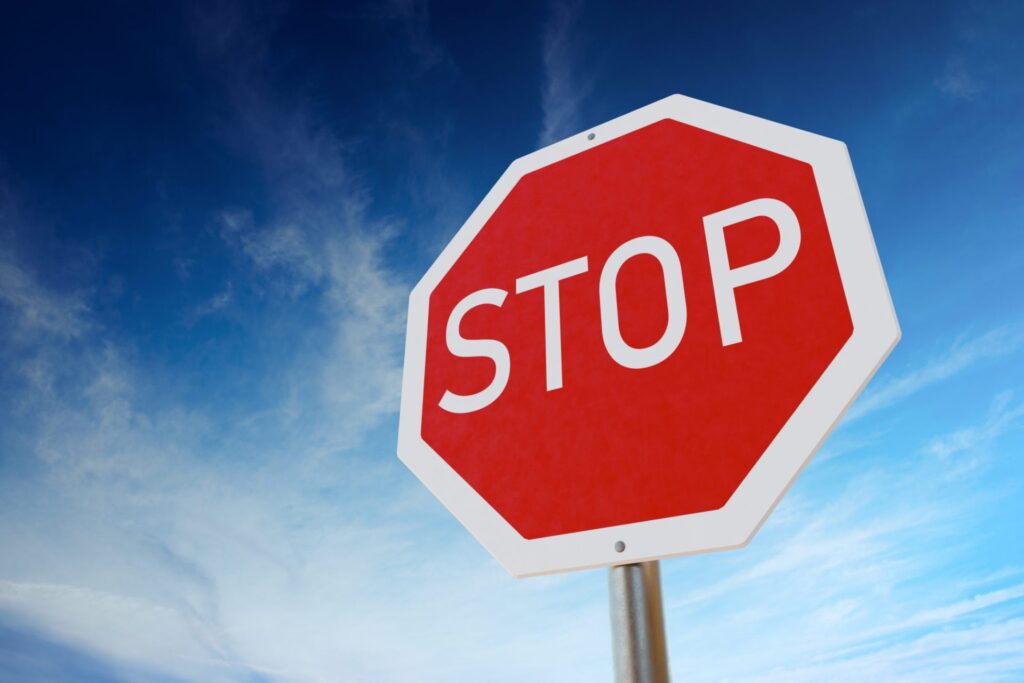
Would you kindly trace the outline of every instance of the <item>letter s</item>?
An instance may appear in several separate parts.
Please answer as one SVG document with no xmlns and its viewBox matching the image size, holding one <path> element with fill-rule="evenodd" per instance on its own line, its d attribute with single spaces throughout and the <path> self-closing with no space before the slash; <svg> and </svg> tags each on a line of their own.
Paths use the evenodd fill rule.
<svg viewBox="0 0 1024 683">
<path fill-rule="evenodd" d="M 492 288 L 477 291 L 465 297 L 454 308 L 448 320 L 446 330 L 446 342 L 449 350 L 453 355 L 464 358 L 483 357 L 489 358 L 495 363 L 495 374 L 489 385 L 479 392 L 469 395 L 460 395 L 447 390 L 439 403 L 441 408 L 452 413 L 468 413 L 482 409 L 494 402 L 501 394 L 507 384 L 510 373 L 510 357 L 507 347 L 497 340 L 485 339 L 467 339 L 462 336 L 460 330 L 461 321 L 468 311 L 480 305 L 491 305 L 501 307 L 508 293 L 500 289 Z"/>
</svg>

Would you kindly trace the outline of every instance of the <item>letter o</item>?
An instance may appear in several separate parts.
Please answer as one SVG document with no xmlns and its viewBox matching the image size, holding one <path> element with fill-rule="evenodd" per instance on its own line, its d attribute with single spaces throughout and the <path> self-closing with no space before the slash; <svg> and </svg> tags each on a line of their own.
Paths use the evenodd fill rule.
<svg viewBox="0 0 1024 683">
<path fill-rule="evenodd" d="M 681 267 L 678 255 L 670 243 L 657 236 L 646 235 L 627 241 L 614 250 L 607 260 L 600 275 L 599 290 L 602 337 L 609 355 L 619 364 L 627 368 L 638 369 L 654 366 L 663 361 L 678 347 L 685 330 L 687 314 Z M 656 257 L 661 267 L 664 281 L 668 318 L 666 328 L 659 340 L 650 346 L 637 348 L 626 343 L 621 334 L 616 286 L 618 273 L 627 260 L 642 253 Z"/>
</svg>

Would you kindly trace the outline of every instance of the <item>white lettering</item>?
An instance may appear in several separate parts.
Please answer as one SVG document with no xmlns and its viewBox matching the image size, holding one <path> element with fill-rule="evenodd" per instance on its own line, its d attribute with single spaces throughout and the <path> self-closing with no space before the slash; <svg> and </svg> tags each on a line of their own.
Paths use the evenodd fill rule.
<svg viewBox="0 0 1024 683">
<path fill-rule="evenodd" d="M 589 268 L 586 256 L 516 279 L 516 294 L 538 288 L 543 288 L 544 308 L 544 323 L 546 374 L 546 387 L 549 392 L 563 387 L 560 299 L 559 288 L 560 281 L 586 272 Z"/>
<path fill-rule="evenodd" d="M 605 345 L 612 358 L 622 366 L 635 369 L 651 367 L 665 360 L 678 346 L 685 331 L 687 312 L 680 262 L 677 253 L 670 243 L 659 237 L 648 235 L 629 240 L 612 252 L 604 266 L 599 280 L 599 291 L 602 333 Z M 616 284 L 619 271 L 627 260 L 640 254 L 653 255 L 660 263 L 664 281 L 668 318 L 665 331 L 657 342 L 645 348 L 636 348 L 627 344 L 622 337 L 620 328 Z"/>
<path fill-rule="evenodd" d="M 446 341 L 449 349 L 453 355 L 464 358 L 483 357 L 489 358 L 495 363 L 495 374 L 489 385 L 478 393 L 467 395 L 462 395 L 446 390 L 439 404 L 442 409 L 452 413 L 467 413 L 477 411 L 493 403 L 502 393 L 508 381 L 510 373 L 510 357 L 507 347 L 497 340 L 485 339 L 466 339 L 461 335 L 460 328 L 462 319 L 469 310 L 481 305 L 501 306 L 507 295 L 507 291 L 492 288 L 480 290 L 467 296 L 456 305 L 449 317 L 446 329 Z"/>
<path fill-rule="evenodd" d="M 735 298 L 735 289 L 741 286 L 764 280 L 777 275 L 792 263 L 799 248 L 801 236 L 798 220 L 791 208 L 779 200 L 768 198 L 760 198 L 704 217 L 705 232 L 718 318 L 723 346 L 728 346 L 742 341 L 742 337 Z M 778 248 L 770 257 L 735 269 L 729 267 L 724 231 L 727 227 L 756 217 L 767 217 L 776 224 L 780 239 Z"/>
</svg>

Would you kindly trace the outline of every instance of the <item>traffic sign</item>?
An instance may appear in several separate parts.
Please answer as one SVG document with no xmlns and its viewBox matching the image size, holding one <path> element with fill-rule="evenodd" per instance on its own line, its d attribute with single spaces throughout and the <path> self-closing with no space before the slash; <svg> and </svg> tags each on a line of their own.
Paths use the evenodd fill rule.
<svg viewBox="0 0 1024 683">
<path fill-rule="evenodd" d="M 900 332 L 846 148 L 841 142 L 682 96 L 675 95 L 515 160 L 411 292 L 398 449 L 400 458 L 506 568 L 516 576 L 635 562 L 744 545 L 894 346 Z"/>
</svg>

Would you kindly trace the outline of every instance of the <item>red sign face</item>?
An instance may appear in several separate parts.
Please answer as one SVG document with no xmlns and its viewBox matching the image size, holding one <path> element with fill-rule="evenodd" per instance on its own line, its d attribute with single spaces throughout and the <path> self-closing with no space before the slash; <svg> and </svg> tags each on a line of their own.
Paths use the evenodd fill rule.
<svg viewBox="0 0 1024 683">
<path fill-rule="evenodd" d="M 437 483 L 431 487 L 470 525 L 458 497 L 480 498 L 499 517 L 486 524 L 510 527 L 523 542 L 585 537 L 596 530 L 642 529 L 648 521 L 702 517 L 727 505 L 854 336 L 849 274 L 844 280 L 834 238 L 837 227 L 823 205 L 822 164 L 697 125 L 680 115 L 660 117 L 650 114 L 616 135 L 590 141 L 548 163 L 515 174 L 493 203 L 474 214 L 476 226 L 440 258 L 429 291 L 414 292 L 409 325 L 421 324 L 420 338 L 408 346 L 416 361 L 415 391 L 409 392 L 409 366 L 402 414 L 417 412 L 417 446 L 462 492 L 447 495 Z M 577 561 L 561 558 L 537 569 L 563 568 Z M 790 478 L 811 453 L 799 453 Z"/>
<path fill-rule="evenodd" d="M 852 324 L 811 165 L 674 121 L 665 119 L 529 174 L 522 178 L 431 295 L 423 404 L 423 439 L 524 537 L 530 539 L 712 510 L 722 507 L 852 333 Z M 643 368 L 625 367 L 610 354 L 603 338 L 599 282 L 611 254 L 623 244 L 646 235 L 663 239 L 678 262 L 687 317 L 679 343 L 659 363 Z M 784 203 L 797 217 L 800 241 L 794 258 L 777 274 L 733 289 L 742 340 L 725 345 L 717 311 L 704 217 L 764 197 Z M 666 280 L 669 276 L 656 256 L 641 250 L 623 262 L 614 281 L 619 333 L 626 346 L 641 350 L 658 342 L 668 326 Z M 496 373 L 491 357 L 458 357 L 446 343 L 446 326 L 455 307 L 471 293 L 491 288 L 508 292 L 502 304 L 473 306 L 461 319 L 460 333 L 467 339 L 493 339 L 508 348 L 509 381 L 494 400 L 468 413 L 449 412 L 441 406 L 446 391 L 469 396 L 489 386 Z M 516 279 L 586 256 L 587 269 L 548 285 L 559 295 L 561 387 L 548 390 L 544 287 L 516 293 Z M 769 216 L 755 216 L 724 228 L 729 271 L 768 260 L 780 247 L 780 229 Z"/>
</svg>

